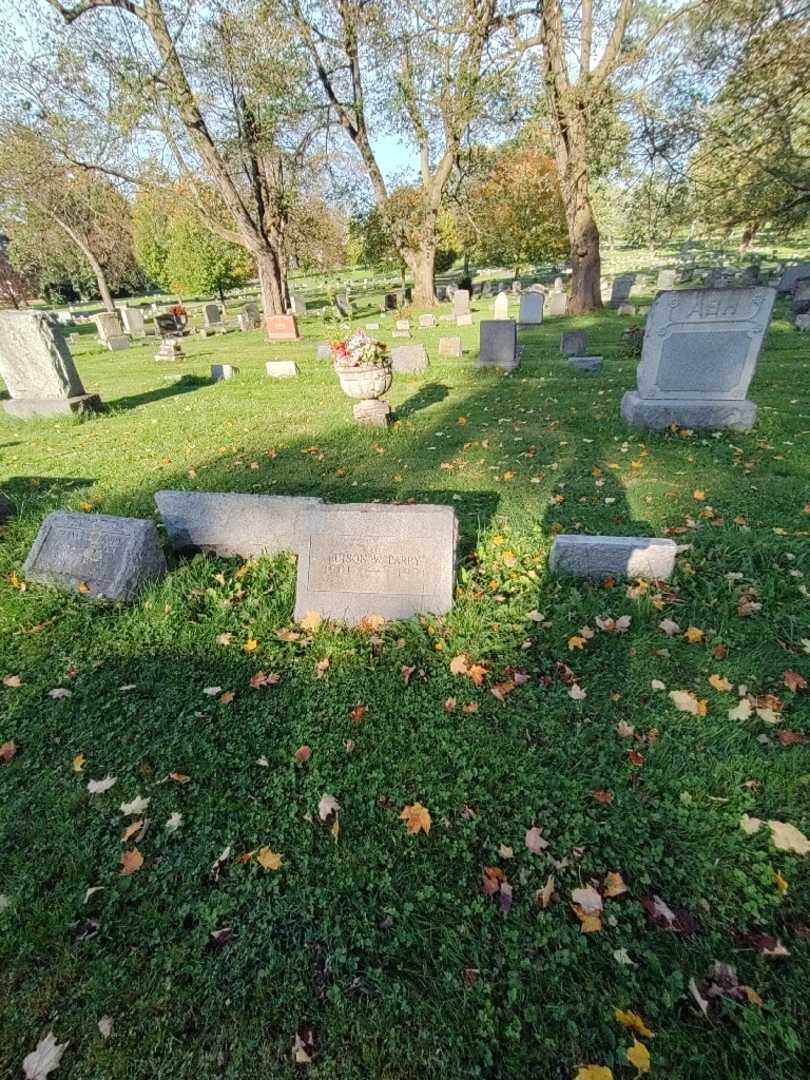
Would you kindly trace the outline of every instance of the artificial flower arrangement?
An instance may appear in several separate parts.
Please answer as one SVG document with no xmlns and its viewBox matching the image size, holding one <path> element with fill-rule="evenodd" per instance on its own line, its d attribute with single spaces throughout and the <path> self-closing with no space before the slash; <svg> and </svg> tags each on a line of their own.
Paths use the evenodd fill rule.
<svg viewBox="0 0 810 1080">
<path fill-rule="evenodd" d="M 384 342 L 370 338 L 363 330 L 357 330 L 344 340 L 332 343 L 335 367 L 338 371 L 366 367 L 384 367 L 390 370 L 391 362 L 388 347 Z"/>
</svg>

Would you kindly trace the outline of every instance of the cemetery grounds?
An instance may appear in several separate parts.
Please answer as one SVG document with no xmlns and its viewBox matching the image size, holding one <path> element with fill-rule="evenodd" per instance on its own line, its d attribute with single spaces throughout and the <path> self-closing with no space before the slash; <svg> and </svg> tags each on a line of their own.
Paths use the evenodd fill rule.
<svg viewBox="0 0 810 1080">
<path fill-rule="evenodd" d="M 2 763 L 0 1072 L 17 1077 L 23 1059 L 49 1030 L 66 1047 L 56 1077 L 111 1078 L 285 1076 L 403 1080 L 421 1076 L 571 1078 L 584 1065 L 669 1077 L 800 1078 L 810 1070 L 806 1039 L 810 988 L 810 858 L 775 846 L 769 826 L 749 834 L 740 825 L 745 815 L 810 831 L 810 617 L 810 339 L 794 332 L 779 301 L 751 392 L 760 420 L 751 434 L 628 433 L 618 406 L 636 371 L 620 335 L 632 320 L 607 312 L 521 331 L 522 365 L 512 374 L 474 370 L 479 318 L 489 316 L 493 299 L 473 300 L 474 326 L 413 331 L 431 356 L 425 376 L 396 376 L 389 396 L 398 420 L 389 431 L 359 429 L 329 363 L 315 360 L 316 343 L 336 334 L 313 315 L 301 320 L 301 342 L 268 345 L 261 331 L 184 340 L 185 361 L 156 365 L 154 340 L 117 354 L 101 350 L 90 326 L 73 352 L 88 392 L 100 392 L 109 411 L 95 419 L 20 423 L 0 416 L 0 487 L 21 510 L 0 539 L 0 742 L 15 744 Z M 292 556 L 263 559 L 171 559 L 169 575 L 131 607 L 96 605 L 22 582 L 20 568 L 45 513 L 59 508 L 152 518 L 154 491 L 167 488 L 322 496 L 327 501 L 437 502 L 455 507 L 461 530 L 457 599 L 450 615 L 354 630 L 292 624 L 295 572 Z M 669 584 L 554 580 L 547 573 L 547 552 L 555 532 L 668 535 L 687 547 Z M 573 372 L 559 354 L 560 329 L 585 328 L 606 366 L 600 375 Z M 573 891 L 595 886 L 607 897 L 594 923 L 575 910 Z M 295 359 L 300 377 L 280 382 L 263 376 L 266 359 Z M 122 874 L 123 834 L 133 822 L 142 865 Z M 439 336 L 460 333 L 467 351 L 462 361 L 437 357 Z M 401 812 L 419 802 L 429 811 L 429 832 L 410 833 Z M 237 363 L 239 378 L 212 385 L 210 363 Z M 357 326 L 377 317 L 377 294 L 361 303 Z M 119 807 L 139 798 L 149 804 L 127 817 Z M 87 784 L 110 777 L 116 784 L 94 795 Z M 341 807 L 321 821 L 324 795 Z"/>
</svg>

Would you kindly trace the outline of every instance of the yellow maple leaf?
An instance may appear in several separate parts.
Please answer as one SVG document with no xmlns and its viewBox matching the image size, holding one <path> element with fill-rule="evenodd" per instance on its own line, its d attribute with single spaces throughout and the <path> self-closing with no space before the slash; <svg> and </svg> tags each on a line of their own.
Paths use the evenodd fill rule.
<svg viewBox="0 0 810 1080">
<path fill-rule="evenodd" d="M 280 869 L 282 865 L 282 858 L 281 854 L 275 852 L 267 846 L 260 848 L 255 860 L 267 871 L 276 871 Z"/>
<path fill-rule="evenodd" d="M 685 636 L 690 643 L 701 643 L 704 639 L 704 632 L 702 629 L 692 626 L 690 626 L 686 631 Z"/>
<path fill-rule="evenodd" d="M 242 649 L 247 653 L 253 652 L 257 649 L 258 645 L 258 641 L 255 639 L 249 639 L 243 644 Z"/>
<path fill-rule="evenodd" d="M 705 500 L 706 496 L 705 491 L 700 489 L 695 489 L 693 492 L 693 498 L 697 501 L 701 501 Z"/>
<path fill-rule="evenodd" d="M 430 830 L 431 826 L 431 817 L 429 811 L 420 803 L 418 802 L 405 807 L 400 815 L 400 819 L 406 822 L 408 831 L 412 834 L 416 834 L 422 831 L 427 834 Z"/>
<path fill-rule="evenodd" d="M 84 512 L 90 512 L 94 509 L 94 505 L 87 501 L 81 501 L 79 504 L 79 509 Z"/>
<path fill-rule="evenodd" d="M 638 1073 L 645 1074 L 650 1071 L 651 1064 L 651 1060 L 649 1052 L 645 1046 L 635 1038 L 632 1047 L 628 1048 L 626 1052 L 626 1056 L 629 1062 L 637 1069 Z"/>
<path fill-rule="evenodd" d="M 620 872 L 608 872 L 605 879 L 604 886 L 604 895 L 608 898 L 614 898 L 627 892 L 628 888 Z"/>
<path fill-rule="evenodd" d="M 321 615 L 315 611 L 307 611 L 303 618 L 299 620 L 299 624 L 306 630 L 315 633 L 320 626 L 322 621 Z"/>
<path fill-rule="evenodd" d="M 640 1035 L 648 1038 L 653 1036 L 653 1031 L 648 1028 L 640 1015 L 630 1010 L 625 1010 L 615 1009 L 615 1017 L 618 1022 L 624 1026 Z"/>
<path fill-rule="evenodd" d="M 608 1067 L 597 1065 L 586 1065 L 579 1067 L 575 1076 L 574 1080 L 613 1080 L 613 1071 Z"/>
<path fill-rule="evenodd" d="M 783 876 L 780 871 L 774 871 L 774 880 L 779 893 L 784 896 L 789 890 L 789 883 Z"/>
<path fill-rule="evenodd" d="M 72 760 L 73 770 L 78 773 L 79 773 L 83 770 L 86 763 L 86 756 L 82 753 L 78 753 Z"/>
<path fill-rule="evenodd" d="M 574 635 L 568 639 L 568 646 L 569 650 L 579 649 L 583 649 L 586 643 L 586 639 L 580 635 Z"/>
<path fill-rule="evenodd" d="M 705 700 L 698 700 L 694 695 L 687 691 L 683 690 L 678 690 L 669 692 L 670 698 L 678 710 L 692 713 L 693 715 L 704 716 L 707 714 L 707 704 Z"/>
<path fill-rule="evenodd" d="M 721 692 L 727 692 L 733 689 L 733 684 L 725 677 L 719 674 L 712 674 L 708 680 L 712 687 Z"/>
</svg>

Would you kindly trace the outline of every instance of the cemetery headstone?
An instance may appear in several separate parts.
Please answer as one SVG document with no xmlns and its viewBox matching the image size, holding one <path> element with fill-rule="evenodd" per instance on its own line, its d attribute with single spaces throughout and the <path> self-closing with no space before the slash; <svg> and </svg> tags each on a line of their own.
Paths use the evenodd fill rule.
<svg viewBox="0 0 810 1080">
<path fill-rule="evenodd" d="M 520 280 L 516 279 L 512 281 L 511 290 L 514 295 L 519 295 L 522 290 L 522 284 Z"/>
<path fill-rule="evenodd" d="M 487 281 L 477 285 L 478 293 L 476 294 L 476 285 L 473 286 L 473 295 L 479 295 L 482 297 L 490 297 L 492 294 L 492 282 Z"/>
<path fill-rule="evenodd" d="M 508 305 L 508 295 L 504 292 L 500 292 L 496 297 L 494 304 L 494 319 L 505 319 L 509 318 Z"/>
<path fill-rule="evenodd" d="M 290 314 L 301 318 L 307 314 L 307 307 L 306 302 L 302 296 L 294 294 L 292 294 L 290 298 Z"/>
<path fill-rule="evenodd" d="M 282 315 L 280 316 L 268 316 L 265 321 L 266 332 L 268 339 L 280 341 L 291 340 L 297 340 L 299 336 L 296 317 L 288 315 Z"/>
<path fill-rule="evenodd" d="M 676 281 L 676 271 L 673 269 L 661 269 L 658 273 L 656 285 L 658 290 L 671 290 L 675 287 Z"/>
<path fill-rule="evenodd" d="M 182 347 L 179 339 L 172 337 L 162 338 L 158 352 L 154 356 L 155 361 L 175 361 L 179 359 L 183 359 L 185 355 L 182 350 Z"/>
<path fill-rule="evenodd" d="M 130 339 L 128 335 L 114 335 L 107 338 L 107 346 L 110 351 L 122 351 L 128 349 L 130 345 Z"/>
<path fill-rule="evenodd" d="M 808 314 L 801 314 L 796 317 L 795 322 L 795 326 L 798 331 L 805 332 L 810 331 L 810 313 Z"/>
<path fill-rule="evenodd" d="M 398 306 L 397 292 L 387 292 L 384 297 L 384 308 L 386 311 L 391 310 L 396 310 Z"/>
<path fill-rule="evenodd" d="M 250 315 L 246 312 L 242 312 L 237 315 L 237 320 L 240 331 L 247 332 L 254 329 L 254 322 Z"/>
<path fill-rule="evenodd" d="M 171 335 L 181 335 L 182 331 L 173 315 L 169 313 L 157 313 L 154 318 L 155 325 L 158 333 L 163 337 Z"/>
<path fill-rule="evenodd" d="M 554 291 L 548 296 L 548 314 L 554 316 L 565 316 L 567 313 L 567 303 L 568 299 L 566 293 Z"/>
<path fill-rule="evenodd" d="M 560 294 L 563 290 L 563 279 L 559 276 L 555 278 L 553 285 L 553 291 Z"/>
<path fill-rule="evenodd" d="M 480 327 L 479 357 L 476 363 L 476 367 L 495 367 L 511 370 L 518 366 L 517 343 L 517 326 L 513 320 L 481 320 Z"/>
<path fill-rule="evenodd" d="M 266 361 L 266 374 L 274 378 L 292 378 L 298 376 L 299 370 L 294 361 Z"/>
<path fill-rule="evenodd" d="M 810 277 L 797 280 L 793 287 L 791 298 L 791 312 L 794 317 L 803 314 L 810 312 Z"/>
<path fill-rule="evenodd" d="M 329 343 L 318 343 L 316 350 L 316 358 L 319 360 L 332 360 L 333 356 L 332 349 Z"/>
<path fill-rule="evenodd" d="M 434 328 L 437 324 L 436 317 L 432 314 L 424 314 L 419 317 L 419 328 Z"/>
<path fill-rule="evenodd" d="M 227 380 L 232 378 L 239 374 L 239 368 L 233 365 L 227 364 L 212 364 L 210 369 L 211 373 L 211 378 L 217 381 Z"/>
<path fill-rule="evenodd" d="M 583 356 L 573 355 L 568 357 L 568 362 L 571 367 L 578 370 L 595 372 L 602 370 L 603 364 L 603 360 L 602 356 Z"/>
<path fill-rule="evenodd" d="M 786 295 L 791 293 L 794 285 L 799 279 L 810 277 L 810 262 L 804 262 L 786 267 L 783 272 L 777 287 L 777 291 L 779 295 Z"/>
<path fill-rule="evenodd" d="M 425 346 L 418 344 L 405 346 L 400 346 L 392 349 L 391 357 L 392 363 L 392 370 L 397 373 L 422 373 L 428 368 L 428 361 Z"/>
<path fill-rule="evenodd" d="M 469 304 L 470 295 L 468 290 L 464 289 L 457 289 L 453 296 L 453 312 L 456 316 L 468 314 L 470 309 Z"/>
<path fill-rule="evenodd" d="M 109 338 L 113 336 L 117 336 L 121 335 L 121 324 L 117 312 L 105 312 L 94 315 L 93 320 L 96 326 L 99 338 L 102 344 L 107 344 Z"/>
<path fill-rule="evenodd" d="M 366 324 L 365 329 L 368 330 L 377 330 L 381 327 L 379 322 L 371 322 Z"/>
<path fill-rule="evenodd" d="M 439 302 L 444 302 L 447 298 L 447 287 L 443 285 L 437 285 L 435 290 L 436 294 L 436 297 Z"/>
<path fill-rule="evenodd" d="M 149 581 L 160 578 L 166 572 L 166 565 L 155 525 L 149 521 L 125 517 L 56 511 L 45 518 L 24 565 L 23 572 L 27 580 L 52 586 L 65 591 L 76 591 L 95 599 L 131 601 Z"/>
<path fill-rule="evenodd" d="M 542 324 L 545 299 L 545 295 L 541 292 L 531 291 L 528 290 L 520 294 L 520 303 L 518 319 L 518 323 L 522 325 L 535 325 Z"/>
<path fill-rule="evenodd" d="M 345 293 L 338 293 L 335 297 L 335 304 L 343 318 L 351 318 L 352 314 L 352 307 L 348 295 Z"/>
<path fill-rule="evenodd" d="M 0 373 L 11 398 L 3 401 L 4 411 L 20 419 L 99 410 L 102 406 L 100 396 L 85 391 L 60 327 L 40 312 L 5 310 L 0 312 Z"/>
<path fill-rule="evenodd" d="M 306 517 L 323 504 L 319 498 L 162 490 L 155 493 L 155 501 L 173 549 L 180 553 L 205 552 L 227 557 L 237 555 L 244 557 L 276 554 L 283 551 L 299 551 L 302 536 L 306 535 Z"/>
<path fill-rule="evenodd" d="M 260 327 L 261 323 L 261 313 L 258 304 L 254 302 L 248 302 L 243 306 L 243 311 L 251 320 L 254 328 Z"/>
<path fill-rule="evenodd" d="M 452 608 L 458 524 L 452 507 L 424 505 L 396 506 L 369 503 L 321 507 L 307 516 L 308 535 L 299 555 L 295 611 L 296 621 L 315 611 L 324 617 L 356 624 L 367 616 L 378 615 L 391 620 L 406 619 L 418 614 L 445 614 Z"/>
<path fill-rule="evenodd" d="M 562 354 L 570 356 L 582 356 L 586 354 L 587 348 L 587 332 L 583 330 L 571 330 L 562 332 L 560 342 L 560 350 Z"/>
<path fill-rule="evenodd" d="M 221 323 L 221 309 L 219 304 L 209 303 L 203 307 L 204 325 L 207 327 L 211 327 Z"/>
<path fill-rule="evenodd" d="M 641 361 L 638 366 L 638 389 L 624 394 L 621 415 L 632 428 L 663 430 L 674 424 L 683 428 L 748 431 L 756 420 L 756 405 L 745 398 L 770 321 L 776 291 L 765 286 L 747 289 L 697 289 L 660 293 L 652 305 L 646 323 Z"/>
<path fill-rule="evenodd" d="M 635 274 L 624 274 L 616 277 L 612 282 L 609 306 L 620 308 L 624 305 L 629 298 L 632 289 L 635 282 Z"/>
<path fill-rule="evenodd" d="M 122 307 L 120 311 L 123 327 L 125 332 L 132 337 L 144 337 L 146 332 L 144 317 L 142 311 L 137 308 Z"/>
<path fill-rule="evenodd" d="M 674 571 L 677 546 L 673 540 L 666 538 L 591 536 L 576 534 L 561 534 L 554 539 L 549 558 L 549 569 L 556 576 L 573 576 L 601 579 L 616 576 L 657 580 L 667 580 Z"/>
<path fill-rule="evenodd" d="M 398 319 L 395 323 L 395 329 L 401 331 L 410 331 L 410 319 Z"/>
<path fill-rule="evenodd" d="M 457 315 L 455 319 L 456 325 L 459 327 L 473 326 L 472 317 L 470 311 L 462 314 Z"/>
<path fill-rule="evenodd" d="M 438 350 L 440 356 L 447 356 L 457 358 L 462 357 L 462 342 L 460 337 L 456 336 L 450 337 L 439 337 Z"/>
<path fill-rule="evenodd" d="M 634 316 L 636 313 L 636 309 L 634 305 L 627 303 L 623 303 L 618 306 L 617 313 L 621 316 Z"/>
</svg>

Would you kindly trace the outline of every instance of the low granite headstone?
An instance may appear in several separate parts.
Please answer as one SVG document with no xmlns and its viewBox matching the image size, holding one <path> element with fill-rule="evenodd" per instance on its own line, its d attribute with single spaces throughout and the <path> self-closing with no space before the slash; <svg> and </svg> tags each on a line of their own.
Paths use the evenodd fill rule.
<svg viewBox="0 0 810 1080">
<path fill-rule="evenodd" d="M 452 301 L 453 305 L 453 312 L 457 317 L 469 313 L 470 307 L 469 303 L 470 297 L 469 291 L 465 289 L 456 289 L 453 295 Z"/>
<path fill-rule="evenodd" d="M 581 356 L 573 355 L 568 357 L 568 362 L 571 367 L 578 370 L 589 371 L 600 371 L 603 366 L 603 360 L 602 356 Z"/>
<path fill-rule="evenodd" d="M 600 579 L 617 576 L 658 580 L 666 580 L 672 575 L 678 546 L 671 539 L 665 538 L 590 536 L 576 534 L 561 534 L 554 539 L 549 558 L 549 566 L 551 573 L 557 576 L 575 576 Z"/>
<path fill-rule="evenodd" d="M 443 285 L 437 285 L 435 291 L 436 297 L 439 302 L 444 302 L 448 296 L 447 287 Z"/>
<path fill-rule="evenodd" d="M 794 285 L 799 279 L 810 277 L 810 262 L 804 262 L 786 267 L 783 272 L 777 287 L 777 291 L 778 295 L 786 295 L 791 293 Z"/>
<path fill-rule="evenodd" d="M 635 281 L 635 274 L 627 273 L 616 277 L 612 282 L 609 306 L 620 308 L 628 300 Z"/>
<path fill-rule="evenodd" d="M 452 608 L 457 534 L 456 515 L 451 507 L 426 505 L 395 506 L 375 504 L 349 504 L 337 506 L 323 506 L 307 515 L 308 534 L 299 554 L 295 611 L 296 621 L 314 611 L 326 618 L 355 623 L 372 614 L 399 621 L 420 614 L 445 614 Z"/>
<path fill-rule="evenodd" d="M 542 324 L 545 299 L 544 293 L 540 292 L 527 290 L 521 293 L 518 320 L 519 325 L 535 325 Z"/>
<path fill-rule="evenodd" d="M 479 355 L 475 365 L 480 368 L 496 367 L 511 370 L 518 366 L 517 345 L 517 326 L 513 320 L 482 320 L 480 324 L 480 332 Z"/>
<path fill-rule="evenodd" d="M 396 292 L 389 292 L 384 295 L 384 309 L 387 311 L 392 310 L 396 310 L 398 306 L 398 297 Z"/>
<path fill-rule="evenodd" d="M 298 376 L 299 370 L 295 362 L 287 360 L 288 361 L 266 361 L 266 374 L 271 377 L 276 378 L 293 378 Z"/>
<path fill-rule="evenodd" d="M 21 419 L 95 411 L 102 408 L 100 396 L 86 393 L 60 326 L 41 312 L 2 310 L 0 314 L 0 373 L 11 398 L 3 401 L 3 408 L 8 414 Z"/>
<path fill-rule="evenodd" d="M 172 362 L 185 357 L 182 348 L 180 340 L 176 338 L 162 338 L 158 352 L 154 356 L 155 361 L 165 361 Z"/>
<path fill-rule="evenodd" d="M 548 314 L 554 316 L 563 316 L 567 314 L 567 305 L 568 299 L 566 294 L 562 292 L 554 291 L 548 296 Z"/>
<path fill-rule="evenodd" d="M 333 360 L 333 354 L 331 346 L 327 343 L 318 343 L 316 350 L 316 358 L 319 360 Z"/>
<path fill-rule="evenodd" d="M 221 556 L 243 556 L 272 555 L 286 550 L 299 551 L 302 536 L 306 535 L 306 517 L 323 504 L 319 498 L 162 490 L 155 493 L 155 501 L 173 549 L 180 553 L 208 552 Z"/>
<path fill-rule="evenodd" d="M 467 326 L 473 326 L 472 316 L 470 312 L 457 315 L 455 318 L 455 322 L 458 327 Z"/>
<path fill-rule="evenodd" d="M 456 336 L 450 337 L 439 337 L 438 350 L 440 356 L 445 356 L 457 358 L 462 357 L 462 341 L 460 337 Z"/>
<path fill-rule="evenodd" d="M 210 369 L 211 373 L 211 378 L 217 381 L 227 380 L 232 378 L 239 374 L 239 368 L 233 365 L 227 364 L 212 364 Z"/>
<path fill-rule="evenodd" d="M 400 319 L 395 321 L 395 329 L 399 331 L 405 330 L 406 331 L 410 331 L 411 328 L 409 319 Z"/>
<path fill-rule="evenodd" d="M 137 308 L 131 308 L 124 306 L 120 310 L 124 331 L 132 337 L 144 337 L 146 332 L 144 317 L 142 311 Z"/>
<path fill-rule="evenodd" d="M 434 328 L 437 324 L 436 317 L 432 314 L 424 314 L 419 317 L 419 328 Z"/>
<path fill-rule="evenodd" d="M 676 282 L 676 270 L 672 269 L 661 269 L 658 273 L 656 285 L 657 289 L 662 291 L 674 289 Z"/>
<path fill-rule="evenodd" d="M 350 299 L 346 293 L 338 293 L 335 297 L 335 305 L 343 318 L 351 318 L 353 313 Z"/>
<path fill-rule="evenodd" d="M 166 565 L 155 525 L 149 521 L 132 518 L 59 511 L 48 515 L 44 521 L 24 565 L 23 572 L 27 580 L 49 585 L 67 591 L 77 591 L 91 598 L 132 601 L 147 582 L 160 578 L 166 572 Z"/>
<path fill-rule="evenodd" d="M 294 294 L 290 295 L 290 314 L 297 317 L 304 317 L 307 313 L 307 307 L 306 302 L 302 296 Z"/>
<path fill-rule="evenodd" d="M 240 331 L 244 332 L 248 332 L 254 329 L 254 321 L 248 312 L 242 312 L 237 315 L 237 320 Z"/>
<path fill-rule="evenodd" d="M 411 333 L 409 329 L 394 329 L 392 332 L 392 338 L 403 339 L 409 339 L 412 337 Z"/>
<path fill-rule="evenodd" d="M 219 304 L 211 303 L 204 305 L 203 309 L 204 323 L 207 328 L 221 323 L 221 309 Z"/>
<path fill-rule="evenodd" d="M 803 332 L 810 331 L 810 313 L 806 314 L 801 314 L 796 317 L 795 322 L 795 326 L 797 330 Z"/>
<path fill-rule="evenodd" d="M 381 327 L 379 322 L 370 322 L 365 325 L 365 330 L 377 330 Z"/>
<path fill-rule="evenodd" d="M 268 316 L 265 321 L 266 332 L 269 339 L 282 341 L 287 340 L 295 340 L 299 338 L 299 335 L 296 318 L 290 315 L 283 315 L 279 316 Z"/>
<path fill-rule="evenodd" d="M 793 287 L 791 297 L 791 312 L 794 317 L 803 314 L 810 312 L 810 277 L 797 280 Z"/>
<path fill-rule="evenodd" d="M 109 338 L 113 336 L 120 336 L 122 328 L 118 312 L 109 312 L 105 311 L 97 314 L 93 317 L 93 321 L 97 329 L 98 336 L 102 344 L 107 344 Z"/>
<path fill-rule="evenodd" d="M 428 366 L 428 360 L 425 348 L 422 344 L 394 347 L 391 353 L 392 370 L 397 373 L 420 373 L 426 370 Z"/>
<path fill-rule="evenodd" d="M 631 428 L 665 430 L 673 424 L 683 428 L 748 431 L 756 420 L 756 404 L 745 399 L 767 331 L 776 295 L 774 288 L 758 287 L 710 290 L 696 289 L 660 293 L 653 303 L 646 321 L 641 362 L 638 366 L 638 389 L 623 395 L 622 415 Z"/>
<path fill-rule="evenodd" d="M 128 335 L 114 335 L 107 338 L 107 346 L 110 351 L 122 351 L 128 349 L 130 345 L 130 339 Z"/>
<path fill-rule="evenodd" d="M 509 315 L 508 294 L 504 292 L 499 292 L 495 299 L 493 307 L 493 318 L 497 320 L 508 319 Z"/>
<path fill-rule="evenodd" d="M 636 309 L 634 305 L 627 303 L 623 303 L 618 306 L 617 311 L 618 315 L 623 316 L 634 316 L 636 313 Z"/>
<path fill-rule="evenodd" d="M 562 354 L 570 356 L 582 356 L 586 354 L 587 348 L 587 332 L 583 330 L 571 330 L 562 332 L 560 343 L 560 350 Z"/>
</svg>

